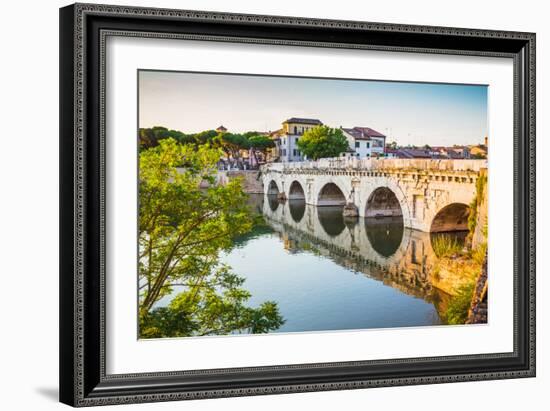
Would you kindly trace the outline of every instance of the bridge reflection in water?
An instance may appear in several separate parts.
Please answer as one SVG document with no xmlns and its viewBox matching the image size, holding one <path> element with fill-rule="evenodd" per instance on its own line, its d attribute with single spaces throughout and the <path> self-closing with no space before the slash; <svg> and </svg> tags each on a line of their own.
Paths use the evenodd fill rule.
<svg viewBox="0 0 550 411">
<path fill-rule="evenodd" d="M 274 195 L 251 197 L 257 209 L 263 215 L 265 220 L 281 239 L 286 250 L 292 253 L 311 252 L 331 261 L 346 269 L 375 280 L 398 291 L 403 294 L 423 300 L 434 307 L 434 318 L 427 319 L 426 324 L 409 324 L 416 325 L 441 324 L 441 314 L 446 310 L 449 296 L 434 286 L 434 266 L 438 259 L 432 247 L 433 234 L 405 228 L 401 217 L 364 218 L 346 219 L 342 214 L 342 207 L 338 206 L 319 207 L 308 205 L 302 200 L 290 200 L 280 203 Z M 464 239 L 463 233 L 454 233 L 459 241 Z"/>
</svg>

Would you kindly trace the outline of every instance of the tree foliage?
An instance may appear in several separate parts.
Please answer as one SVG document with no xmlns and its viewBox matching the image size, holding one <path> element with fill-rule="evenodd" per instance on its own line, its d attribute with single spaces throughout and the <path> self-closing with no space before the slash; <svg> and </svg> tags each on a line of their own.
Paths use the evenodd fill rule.
<svg viewBox="0 0 550 411">
<path fill-rule="evenodd" d="M 221 148 L 226 158 L 232 158 L 238 161 L 242 160 L 241 151 L 246 150 L 253 149 L 253 156 L 261 152 L 265 160 L 267 155 L 267 151 L 275 146 L 272 139 L 256 131 L 249 131 L 241 134 L 239 133 L 219 132 L 215 130 L 207 130 L 192 134 L 186 134 L 176 130 L 170 130 L 165 127 L 157 126 L 151 128 L 139 128 L 139 145 L 141 151 L 151 148 L 157 147 L 162 140 L 172 138 L 181 144 L 191 145 L 195 147 L 207 144 L 212 147 Z"/>
<path fill-rule="evenodd" d="M 303 136 L 298 140 L 297 144 L 300 151 L 309 158 L 316 160 L 320 158 L 337 157 L 348 148 L 348 142 L 340 129 L 334 129 L 324 125 L 312 128 L 304 132 Z"/>
<path fill-rule="evenodd" d="M 226 152 L 227 155 L 232 157 L 235 159 L 240 159 L 240 150 L 246 150 L 250 148 L 250 143 L 247 137 L 242 134 L 226 133 L 220 133 L 218 136 L 218 140 L 221 144 L 222 149 Z"/>
<path fill-rule="evenodd" d="M 197 141 L 194 134 L 186 134 L 176 130 L 170 130 L 165 127 L 157 126 L 150 128 L 139 128 L 139 145 L 141 150 L 158 146 L 159 142 L 164 139 L 171 138 L 182 144 L 192 144 Z"/>
<path fill-rule="evenodd" d="M 219 252 L 231 247 L 233 237 L 244 234 L 251 229 L 252 221 L 240 180 L 232 180 L 223 186 L 215 184 L 216 164 L 221 154 L 220 148 L 213 148 L 208 144 L 196 146 L 179 144 L 172 138 L 160 139 L 158 146 L 142 151 L 140 155 L 139 220 L 139 241 L 140 333 L 143 338 L 149 337 L 220 334 L 247 329 L 260 332 L 279 327 L 282 322 L 275 303 L 267 302 L 255 309 L 243 305 L 251 295 L 240 287 L 244 280 L 232 273 L 230 268 L 219 263 Z M 175 285 L 183 289 L 166 308 L 154 308 L 155 304 L 163 297 L 173 292 Z M 200 188 L 201 182 L 209 183 L 208 188 Z"/>
<path fill-rule="evenodd" d="M 248 138 L 248 139 L 250 146 L 259 151 L 265 152 L 268 148 L 273 148 L 275 145 L 272 139 L 267 136 L 263 135 L 253 135 Z"/>
<path fill-rule="evenodd" d="M 244 280 L 231 272 L 228 267 L 223 266 L 218 269 L 209 282 L 205 282 L 203 286 L 190 288 L 180 293 L 165 307 L 155 308 L 141 318 L 142 337 L 149 338 L 216 335 L 228 334 L 237 332 L 254 333 L 265 333 L 282 325 L 283 321 L 279 314 L 277 305 L 270 301 L 262 303 L 258 308 L 248 307 L 244 304 L 250 296 L 249 292 L 241 288 Z"/>
</svg>

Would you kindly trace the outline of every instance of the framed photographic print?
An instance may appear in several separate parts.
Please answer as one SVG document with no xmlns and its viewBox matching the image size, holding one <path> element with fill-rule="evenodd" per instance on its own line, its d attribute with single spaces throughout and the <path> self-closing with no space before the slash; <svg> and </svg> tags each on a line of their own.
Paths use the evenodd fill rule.
<svg viewBox="0 0 550 411">
<path fill-rule="evenodd" d="M 535 34 L 527 33 L 98 5 L 76 4 L 60 9 L 61 235 L 60 302 L 60 401 L 80 406 L 527 377 L 535 376 Z"/>
</svg>

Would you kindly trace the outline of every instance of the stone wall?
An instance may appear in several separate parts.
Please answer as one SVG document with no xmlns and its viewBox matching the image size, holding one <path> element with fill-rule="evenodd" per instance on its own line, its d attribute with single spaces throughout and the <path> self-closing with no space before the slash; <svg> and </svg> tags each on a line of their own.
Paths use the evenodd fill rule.
<svg viewBox="0 0 550 411">
<path fill-rule="evenodd" d="M 258 193 L 263 195 L 264 189 L 262 184 L 262 180 L 257 170 L 233 170 L 231 171 L 219 171 L 217 178 L 219 184 L 226 184 L 227 182 L 236 178 L 242 178 L 243 189 L 245 193 L 253 194 Z"/>
<path fill-rule="evenodd" d="M 261 167 L 264 171 L 283 171 L 299 169 L 344 169 L 367 170 L 377 170 L 381 171 L 400 170 L 405 171 L 409 170 L 422 171 L 448 171 L 452 172 L 461 171 L 471 171 L 476 172 L 487 168 L 487 160 L 474 160 L 470 159 L 466 160 L 430 159 L 403 159 L 345 158 L 340 157 L 336 158 L 327 158 L 314 161 L 271 163 L 266 164 Z"/>
<path fill-rule="evenodd" d="M 465 322 L 468 324 L 487 323 L 488 315 L 488 303 L 487 299 L 488 289 L 487 260 L 487 256 L 486 256 L 483 264 L 482 271 L 476 281 L 467 321 Z"/>
</svg>

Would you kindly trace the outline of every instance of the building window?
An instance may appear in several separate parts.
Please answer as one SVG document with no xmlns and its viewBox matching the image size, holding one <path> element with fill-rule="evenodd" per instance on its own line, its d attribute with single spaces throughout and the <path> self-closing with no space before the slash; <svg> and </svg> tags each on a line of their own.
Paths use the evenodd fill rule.
<svg viewBox="0 0 550 411">
<path fill-rule="evenodd" d="M 297 126 L 294 126 L 294 134 L 298 134 L 297 130 Z"/>
<path fill-rule="evenodd" d="M 357 141 L 355 143 L 355 148 L 359 148 L 360 147 L 360 143 L 361 142 Z"/>
<path fill-rule="evenodd" d="M 370 148 L 370 143 L 368 142 L 366 142 L 366 147 L 367 149 Z"/>
<path fill-rule="evenodd" d="M 299 155 L 297 154 L 297 150 L 295 148 L 293 151 L 293 156 L 297 157 L 295 156 Z"/>
<path fill-rule="evenodd" d="M 299 139 L 298 136 L 295 140 L 295 144 L 297 144 Z"/>
</svg>

